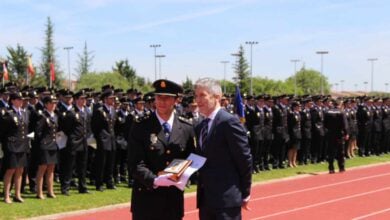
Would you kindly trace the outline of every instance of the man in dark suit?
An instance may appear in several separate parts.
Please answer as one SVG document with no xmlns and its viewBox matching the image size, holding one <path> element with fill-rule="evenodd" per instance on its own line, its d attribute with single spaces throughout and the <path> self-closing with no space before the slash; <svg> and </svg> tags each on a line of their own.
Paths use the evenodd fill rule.
<svg viewBox="0 0 390 220">
<path fill-rule="evenodd" d="M 248 204 L 250 196 L 251 179 L 252 171 L 252 157 L 250 153 L 250 148 L 246 131 L 238 118 L 221 109 L 220 105 L 220 101 L 222 94 L 221 86 L 215 79 L 205 78 L 197 81 L 195 87 L 196 101 L 198 105 L 200 113 L 206 117 L 201 124 L 195 128 L 198 142 L 197 153 L 207 158 L 205 165 L 199 171 L 199 176 L 197 192 L 197 206 L 199 209 L 199 216 L 201 220 L 206 219 L 241 219 L 241 207 L 249 209 Z"/>
<path fill-rule="evenodd" d="M 180 116 L 173 110 L 179 94 L 183 91 L 182 87 L 175 83 L 167 80 L 158 80 L 153 83 L 155 90 L 155 96 L 156 110 L 148 117 L 137 118 L 133 124 L 129 136 L 129 165 L 134 181 L 131 203 L 132 220 L 157 220 L 161 219 L 178 220 L 183 218 L 184 214 L 184 196 L 183 191 L 175 187 L 178 183 L 169 179 L 169 174 L 159 175 L 173 159 L 184 159 L 188 157 L 190 153 L 194 151 L 194 134 L 192 125 L 189 121 Z"/>
</svg>

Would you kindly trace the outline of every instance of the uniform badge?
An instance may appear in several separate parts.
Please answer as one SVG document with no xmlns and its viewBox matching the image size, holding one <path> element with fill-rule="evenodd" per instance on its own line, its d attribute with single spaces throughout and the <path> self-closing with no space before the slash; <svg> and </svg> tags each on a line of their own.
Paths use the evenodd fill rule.
<svg viewBox="0 0 390 220">
<path fill-rule="evenodd" d="M 106 118 L 107 115 L 106 112 L 103 111 L 103 116 Z"/>
<path fill-rule="evenodd" d="M 118 121 L 121 122 L 122 122 L 122 117 L 118 117 Z"/>
<path fill-rule="evenodd" d="M 157 139 L 158 141 L 156 134 L 152 133 L 150 136 L 150 140 L 152 144 L 153 144 L 157 143 Z"/>
<path fill-rule="evenodd" d="M 295 118 L 298 122 L 298 118 L 299 119 L 297 115 L 295 115 Z"/>
<path fill-rule="evenodd" d="M 47 123 L 50 124 L 50 119 L 48 118 L 46 118 Z"/>
<path fill-rule="evenodd" d="M 367 112 L 367 116 L 370 116 L 370 112 L 368 110 Z"/>
<path fill-rule="evenodd" d="M 79 119 L 79 114 L 77 112 L 75 116 L 78 121 Z"/>
<path fill-rule="evenodd" d="M 257 112 L 257 116 L 260 117 L 260 112 Z"/>
<path fill-rule="evenodd" d="M 165 88 L 166 86 L 166 85 L 165 81 L 161 81 L 160 86 L 161 88 Z"/>
<path fill-rule="evenodd" d="M 14 118 L 13 118 L 16 124 L 18 123 L 18 119 L 15 115 Z"/>
<path fill-rule="evenodd" d="M 65 117 L 66 116 L 66 112 L 63 112 L 63 116 Z"/>
</svg>

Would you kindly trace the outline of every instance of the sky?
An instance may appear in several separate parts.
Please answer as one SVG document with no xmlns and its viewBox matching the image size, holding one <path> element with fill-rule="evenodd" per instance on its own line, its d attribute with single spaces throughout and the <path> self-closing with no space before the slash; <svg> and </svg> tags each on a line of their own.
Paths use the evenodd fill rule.
<svg viewBox="0 0 390 220">
<path fill-rule="evenodd" d="M 280 80 L 284 80 L 294 74 L 294 63 L 290 60 L 298 58 L 297 69 L 303 67 L 321 71 L 321 57 L 315 51 L 329 51 L 323 58 L 323 72 L 331 84 L 340 84 L 333 90 L 340 90 L 342 85 L 344 90 L 370 90 L 372 72 L 370 58 L 378 58 L 374 63 L 373 86 L 376 91 L 390 90 L 385 84 L 390 82 L 390 1 L 384 0 L 205 0 L 66 0 L 60 1 L 46 0 L 2 0 L 0 8 L 0 56 L 4 58 L 7 54 L 6 46 L 16 47 L 19 42 L 32 56 L 33 64 L 37 66 L 41 59 L 40 48 L 44 47 L 45 25 L 49 16 L 54 24 L 54 43 L 56 48 L 57 61 L 64 72 L 68 74 L 68 65 L 67 52 L 64 47 L 73 46 L 69 53 L 70 71 L 73 76 L 78 60 L 78 54 L 82 53 L 85 41 L 94 55 L 92 71 L 110 71 L 117 60 L 128 59 L 139 75 L 153 81 L 155 77 L 155 64 L 154 49 L 150 45 L 162 45 L 156 49 L 156 55 L 166 55 L 161 60 L 161 77 L 181 83 L 188 78 L 194 81 L 203 77 L 232 80 L 234 74 L 232 68 L 236 58 L 230 54 L 237 52 L 240 45 L 244 46 L 246 58 L 250 64 L 250 46 L 244 43 L 248 41 L 259 42 L 252 47 L 252 58 L 253 76 Z M 225 76 L 222 61 L 228 61 Z M 157 59 L 157 78 L 160 78 L 159 69 L 159 60 Z M 369 82 L 365 87 L 364 82 Z"/>
</svg>

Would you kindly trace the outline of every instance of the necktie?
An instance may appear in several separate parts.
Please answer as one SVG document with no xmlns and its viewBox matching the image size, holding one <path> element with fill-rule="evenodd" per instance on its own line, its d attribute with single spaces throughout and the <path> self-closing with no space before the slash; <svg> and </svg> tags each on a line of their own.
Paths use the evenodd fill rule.
<svg viewBox="0 0 390 220">
<path fill-rule="evenodd" d="M 166 122 L 165 122 L 161 125 L 163 126 L 163 130 L 165 134 L 167 142 L 168 140 L 169 142 L 170 132 L 170 125 Z"/>
<path fill-rule="evenodd" d="M 202 121 L 202 128 L 200 134 L 201 140 L 200 144 L 201 142 L 201 149 L 203 150 L 206 143 L 208 132 L 208 124 L 210 120 L 211 119 L 207 118 Z"/>
</svg>

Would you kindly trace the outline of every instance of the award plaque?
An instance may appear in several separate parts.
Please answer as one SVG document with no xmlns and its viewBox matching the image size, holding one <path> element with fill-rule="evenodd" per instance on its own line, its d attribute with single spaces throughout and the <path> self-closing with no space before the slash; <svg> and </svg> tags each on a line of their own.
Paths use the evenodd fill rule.
<svg viewBox="0 0 390 220">
<path fill-rule="evenodd" d="M 176 182 L 179 181 L 179 180 L 181 176 L 187 168 L 191 165 L 192 161 L 193 160 L 181 159 L 174 159 L 163 171 L 159 172 L 159 175 L 166 174 L 173 174 L 170 178 L 171 180 Z"/>
</svg>

